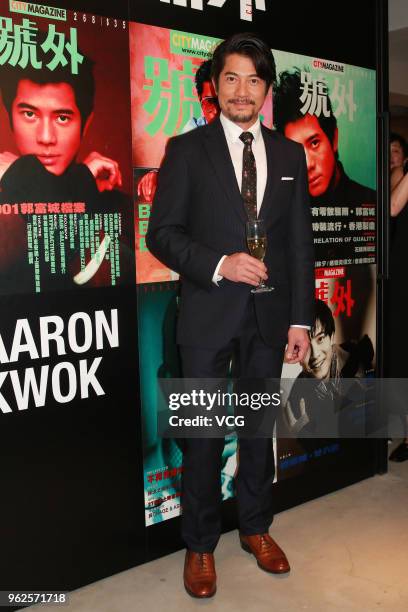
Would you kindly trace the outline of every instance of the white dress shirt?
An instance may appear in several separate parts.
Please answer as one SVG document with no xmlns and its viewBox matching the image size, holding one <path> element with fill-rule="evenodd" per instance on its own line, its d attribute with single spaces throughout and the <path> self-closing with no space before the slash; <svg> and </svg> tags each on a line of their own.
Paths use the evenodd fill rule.
<svg viewBox="0 0 408 612">
<path fill-rule="evenodd" d="M 261 129 L 261 124 L 258 116 L 257 121 L 246 131 L 250 131 L 254 137 L 252 144 L 252 150 L 255 158 L 257 173 L 257 213 L 259 214 L 265 190 L 267 178 L 267 166 L 266 151 Z M 242 180 L 243 152 L 244 145 L 239 136 L 245 131 L 221 113 L 220 118 L 221 124 L 223 128 L 234 169 L 239 190 L 241 192 Z M 219 270 L 226 256 L 225 254 L 220 260 L 214 272 L 212 280 L 217 285 L 223 277 L 219 274 Z"/>
<path fill-rule="evenodd" d="M 265 145 L 262 134 L 261 126 L 259 118 L 248 130 L 244 130 L 221 113 L 220 118 L 221 124 L 223 128 L 234 169 L 239 189 L 241 192 L 242 180 L 243 152 L 244 144 L 239 136 L 245 131 L 250 131 L 254 137 L 252 144 L 252 150 L 255 158 L 257 175 L 257 210 L 258 216 L 261 206 L 265 191 L 267 179 L 267 161 Z M 219 270 L 224 260 L 228 256 L 224 255 L 219 261 L 211 280 L 218 286 L 218 282 L 224 278 L 219 274 Z M 310 326 L 296 325 L 291 326 L 310 329 Z"/>
<path fill-rule="evenodd" d="M 265 190 L 267 179 L 267 164 L 266 151 L 261 129 L 260 121 L 258 116 L 257 121 L 246 131 L 251 132 L 254 137 L 252 144 L 252 149 L 255 159 L 256 164 L 257 186 L 257 211 L 258 215 L 260 210 Z M 244 145 L 239 136 L 245 131 L 221 113 L 220 119 L 226 138 L 239 189 L 241 192 L 242 180 L 243 155 Z"/>
</svg>

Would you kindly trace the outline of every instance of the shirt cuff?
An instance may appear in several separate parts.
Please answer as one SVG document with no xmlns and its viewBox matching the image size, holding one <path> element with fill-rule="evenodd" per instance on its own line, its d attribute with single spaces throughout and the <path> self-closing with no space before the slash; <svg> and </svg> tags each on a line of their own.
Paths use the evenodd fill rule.
<svg viewBox="0 0 408 612">
<path fill-rule="evenodd" d="M 310 331 L 311 327 L 306 325 L 295 324 L 291 324 L 293 325 L 290 325 L 290 327 L 300 328 L 305 329 L 309 331 Z"/>
<path fill-rule="evenodd" d="M 227 256 L 225 255 L 223 256 L 222 256 L 215 270 L 212 278 L 212 282 L 217 286 L 218 286 L 218 282 L 222 280 L 223 278 L 223 276 L 219 274 L 219 270 L 223 262 L 226 258 Z"/>
</svg>

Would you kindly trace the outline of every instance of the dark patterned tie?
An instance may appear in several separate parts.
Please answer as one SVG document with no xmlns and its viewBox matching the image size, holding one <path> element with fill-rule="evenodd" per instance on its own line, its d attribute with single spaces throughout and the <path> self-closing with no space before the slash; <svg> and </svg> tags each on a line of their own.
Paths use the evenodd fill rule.
<svg viewBox="0 0 408 612">
<path fill-rule="evenodd" d="M 241 192 L 249 219 L 257 219 L 257 175 L 255 158 L 252 149 L 252 142 L 254 138 L 253 134 L 250 132 L 242 132 L 239 138 L 243 141 L 244 145 L 243 154 L 242 179 Z"/>
</svg>

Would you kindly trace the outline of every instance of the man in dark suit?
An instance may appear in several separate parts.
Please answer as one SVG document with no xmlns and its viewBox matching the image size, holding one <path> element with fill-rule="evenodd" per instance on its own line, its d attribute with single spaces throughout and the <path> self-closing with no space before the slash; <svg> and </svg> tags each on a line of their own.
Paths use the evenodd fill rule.
<svg viewBox="0 0 408 612">
<path fill-rule="evenodd" d="M 303 359 L 309 346 L 307 328 L 312 324 L 314 300 L 313 252 L 305 157 L 301 146 L 261 126 L 258 113 L 276 76 L 273 54 L 265 43 L 251 34 L 237 34 L 220 44 L 213 54 L 212 75 L 221 110 L 220 118 L 210 124 L 171 140 L 159 174 L 146 242 L 152 253 L 183 277 L 177 340 L 180 346 L 184 377 L 192 378 L 226 378 L 231 354 L 238 348 L 240 375 L 248 379 L 280 378 L 286 342 L 286 361 L 296 363 Z M 215 593 L 216 585 L 213 552 L 220 535 L 220 467 L 224 439 L 186 439 L 184 466 L 182 534 L 187 546 L 184 581 L 187 592 L 195 597 L 210 597 Z M 274 462 L 271 438 L 254 440 L 241 438 L 239 448 L 239 471 L 236 479 L 241 547 L 255 555 L 260 567 L 273 574 L 290 571 L 285 554 L 267 533 L 273 517 L 272 494 Z M 266 226 L 267 247 L 264 263 L 249 255 L 246 242 L 246 221 L 257 217 L 263 219 Z M 254 295 L 251 291 L 261 279 L 275 289 Z"/>
</svg>

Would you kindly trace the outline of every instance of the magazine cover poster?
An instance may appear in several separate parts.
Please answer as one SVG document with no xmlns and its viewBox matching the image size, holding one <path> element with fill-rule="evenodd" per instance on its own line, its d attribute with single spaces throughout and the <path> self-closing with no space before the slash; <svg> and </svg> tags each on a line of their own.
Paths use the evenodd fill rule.
<svg viewBox="0 0 408 612">
<path fill-rule="evenodd" d="M 156 180 L 158 170 L 149 168 L 138 168 L 134 170 L 134 187 L 135 191 L 134 199 L 135 203 L 134 207 L 135 239 L 136 269 L 136 283 L 151 283 L 171 281 L 176 281 L 180 277 L 177 273 L 171 270 L 150 253 L 146 244 L 146 235 L 149 221 L 151 206 L 151 199 L 150 195 L 146 193 L 146 186 Z"/>
<path fill-rule="evenodd" d="M 278 481 L 298 475 L 309 469 L 318 469 L 330 462 L 340 461 L 340 455 L 360 440 L 304 437 L 307 427 L 312 431 L 320 410 L 324 410 L 325 400 L 331 401 L 336 394 L 340 378 L 370 378 L 374 376 L 376 357 L 376 265 L 315 269 L 315 318 L 310 333 L 311 349 L 302 365 L 283 365 L 282 378 L 288 387 L 278 428 Z M 299 385 L 308 378 L 312 389 L 307 397 L 303 397 Z M 301 437 L 297 437 L 297 432 L 301 433 Z"/>
<path fill-rule="evenodd" d="M 181 439 L 159 437 L 157 431 L 157 420 L 161 411 L 166 411 L 165 397 L 160 388 L 160 378 L 181 378 L 181 370 L 176 338 L 176 325 L 178 306 L 178 283 L 153 283 L 138 286 L 138 323 L 140 366 L 140 389 L 142 424 L 144 482 L 145 500 L 145 518 L 147 526 L 178 516 L 181 511 L 181 482 L 183 467 L 183 443 Z M 234 496 L 233 479 L 236 468 L 236 438 L 231 436 L 226 439 L 222 460 L 221 486 L 223 501 Z"/>
<path fill-rule="evenodd" d="M 278 131 L 303 145 L 306 156 L 317 268 L 323 267 L 375 263 L 376 163 L 376 88 L 375 71 L 359 67 L 281 51 L 274 51 L 277 70 L 277 81 L 273 102 L 274 124 Z"/>
<path fill-rule="evenodd" d="M 182 450 L 176 440 L 165 440 L 157 436 L 157 417 L 162 399 L 158 382 L 158 378 L 171 378 L 180 376 L 180 363 L 175 338 L 175 325 L 177 309 L 177 295 L 176 284 L 164 283 L 138 286 L 138 325 L 140 376 L 140 395 L 142 422 L 143 458 L 146 524 L 150 525 L 179 514 L 180 502 L 180 489 L 182 465 Z"/>
<path fill-rule="evenodd" d="M 211 55 L 220 38 L 134 23 L 129 25 L 131 74 L 133 160 L 135 184 L 135 205 L 137 218 L 135 218 L 137 283 L 172 281 L 179 278 L 173 271 L 167 270 L 147 251 L 143 238 L 143 227 L 147 225 L 149 208 L 153 200 L 157 183 L 157 173 L 164 155 L 167 142 L 169 138 L 206 125 L 217 118 L 219 110 L 215 89 L 211 81 Z M 263 121 L 269 128 L 272 124 L 272 103 L 269 95 L 262 110 Z"/>
<path fill-rule="evenodd" d="M 134 283 L 134 253 L 130 119 L 128 24 L 122 21 L 59 9 L 37 11 L 42 6 L 23 3 L 9 3 L 0 0 L 0 86 L 1 92 L 0 131 L 0 290 L 2 294 L 43 292 Z"/>
</svg>

